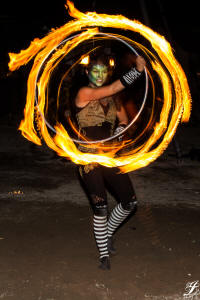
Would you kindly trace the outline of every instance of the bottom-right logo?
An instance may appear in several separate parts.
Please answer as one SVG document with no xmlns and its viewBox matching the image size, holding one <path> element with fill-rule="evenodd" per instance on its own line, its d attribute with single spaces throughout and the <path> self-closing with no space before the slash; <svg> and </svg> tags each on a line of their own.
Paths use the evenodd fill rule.
<svg viewBox="0 0 200 300">
<path fill-rule="evenodd" d="M 185 287 L 186 293 L 183 294 L 184 299 L 197 300 L 199 299 L 198 295 L 200 295 L 200 288 L 199 279 L 198 281 L 188 282 L 186 285 L 186 289 Z"/>
</svg>

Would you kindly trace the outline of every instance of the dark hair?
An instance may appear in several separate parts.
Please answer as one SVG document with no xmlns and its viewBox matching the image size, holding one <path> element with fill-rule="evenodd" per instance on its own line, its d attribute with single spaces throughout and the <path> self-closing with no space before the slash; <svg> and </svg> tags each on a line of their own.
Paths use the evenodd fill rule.
<svg viewBox="0 0 200 300">
<path fill-rule="evenodd" d="M 109 70 L 111 68 L 109 63 L 110 57 L 108 55 L 104 54 L 100 54 L 100 55 L 97 53 L 92 53 L 91 55 L 90 53 L 90 57 L 89 64 L 87 66 L 87 70 L 90 71 L 94 65 L 99 64 L 101 64 L 107 66 Z"/>
</svg>

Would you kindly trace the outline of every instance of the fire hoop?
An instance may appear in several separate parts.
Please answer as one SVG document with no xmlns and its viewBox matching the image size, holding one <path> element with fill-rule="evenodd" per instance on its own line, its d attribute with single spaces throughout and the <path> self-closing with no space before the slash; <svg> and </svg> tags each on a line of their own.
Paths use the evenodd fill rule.
<svg viewBox="0 0 200 300">
<path fill-rule="evenodd" d="M 137 120 L 141 114 L 145 105 L 147 97 L 148 91 L 148 76 L 146 68 L 145 68 L 144 72 L 145 76 L 145 85 L 143 99 L 142 103 L 138 112 L 134 118 L 132 120 L 121 132 L 110 137 L 105 139 L 99 140 L 85 141 L 87 140 L 80 140 L 71 138 L 72 141 L 76 143 L 87 144 L 95 144 L 104 143 L 112 140 L 118 137 L 126 132 Z M 56 131 L 56 129 L 46 120 L 44 115 L 41 111 L 38 104 L 37 89 L 37 83 L 39 75 L 40 72 L 43 66 L 48 60 L 49 56 L 58 48 L 63 44 L 71 40 L 80 35 L 81 34 L 77 34 L 65 39 L 61 42 L 55 47 L 51 50 L 42 62 L 38 71 L 37 76 L 35 82 L 35 103 L 38 110 L 38 111 L 48 127 L 50 129 L 55 133 L 60 135 L 60 133 Z M 124 44 L 137 56 L 139 56 L 138 52 L 129 44 L 127 42 L 120 38 L 111 34 L 98 32 L 96 35 L 106 36 L 112 39 L 118 40 L 120 42 Z"/>
<path fill-rule="evenodd" d="M 154 161 L 163 153 L 171 141 L 179 124 L 183 122 L 188 122 L 191 111 L 191 97 L 187 79 L 185 74 L 180 64 L 175 58 L 173 49 L 168 41 L 158 33 L 136 20 L 131 20 L 121 15 L 117 15 L 99 14 L 95 12 L 91 12 L 83 13 L 76 9 L 71 1 L 67 0 L 67 8 L 70 15 L 73 19 L 57 29 L 53 29 L 41 39 L 36 38 L 32 41 L 27 49 L 22 50 L 18 53 L 9 53 L 10 60 L 8 65 L 10 71 L 16 70 L 23 65 L 25 65 L 34 58 L 33 64 L 27 80 L 27 89 L 26 102 L 24 110 L 24 118 L 20 124 L 19 129 L 24 137 L 30 141 L 38 145 L 42 145 L 42 138 L 47 145 L 59 155 L 68 159 L 77 164 L 86 165 L 94 162 L 109 167 L 117 167 L 124 173 L 142 168 Z M 149 42 L 153 52 L 150 51 L 146 52 L 143 46 L 138 47 L 147 58 L 151 69 L 153 73 L 159 80 L 159 84 L 162 95 L 162 107 L 159 113 L 159 118 L 150 132 L 147 140 L 133 150 L 128 148 L 126 153 L 116 157 L 116 152 L 126 146 L 125 143 L 114 142 L 110 145 L 106 145 L 106 151 L 102 151 L 104 145 L 100 144 L 99 150 L 98 147 L 98 142 L 94 141 L 90 146 L 87 141 L 88 147 L 98 148 L 98 153 L 85 153 L 81 152 L 64 127 L 61 123 L 57 123 L 53 129 L 56 134 L 52 136 L 47 125 L 44 120 L 44 109 L 47 109 L 46 96 L 47 88 L 50 77 L 55 68 L 64 57 L 83 42 L 90 39 L 95 36 L 103 34 L 98 32 L 99 27 L 120 29 L 127 30 L 139 34 Z M 134 47 L 134 42 L 128 39 L 124 35 L 121 42 L 125 44 L 124 40 Z M 148 71 L 148 79 L 152 82 L 153 78 L 149 70 L 145 70 L 146 80 Z M 136 121 L 135 117 L 124 131 Z M 146 82 L 146 94 L 147 92 L 148 82 Z M 73 34 L 74 40 L 70 40 Z M 41 62 L 44 66 L 41 70 Z M 35 100 L 36 93 L 38 93 L 36 101 Z M 38 117 L 35 123 L 35 116 Z M 58 49 L 60 44 L 63 45 Z M 141 107 L 140 112 L 144 109 Z M 145 96 L 143 101 L 145 104 Z"/>
</svg>

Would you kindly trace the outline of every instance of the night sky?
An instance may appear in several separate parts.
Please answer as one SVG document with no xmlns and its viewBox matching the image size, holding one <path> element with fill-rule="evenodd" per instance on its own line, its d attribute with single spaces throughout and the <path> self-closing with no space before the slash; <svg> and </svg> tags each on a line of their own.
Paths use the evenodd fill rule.
<svg viewBox="0 0 200 300">
<path fill-rule="evenodd" d="M 83 12 L 95 10 L 97 12 L 111 14 L 121 14 L 133 19 L 137 19 L 146 24 L 148 20 L 150 26 L 157 31 L 165 35 L 168 39 L 172 39 L 181 44 L 181 46 L 190 51 L 197 52 L 200 50 L 198 38 L 200 31 L 198 1 L 174 1 L 170 0 L 166 1 L 158 0 L 141 0 L 129 1 L 109 0 L 88 0 L 84 1 L 76 0 L 74 2 L 76 7 Z M 61 26 L 70 19 L 64 6 L 66 1 L 62 0 L 54 1 L 40 0 L 30 1 L 15 1 L 5 1 L 1 6 L 0 14 L 1 30 L 2 37 L 5 42 L 4 47 L 0 50 L 19 51 L 22 47 L 26 47 L 33 38 L 44 35 L 49 29 Z M 149 20 L 145 19 L 144 12 L 141 7 L 144 2 L 146 13 Z"/>
</svg>

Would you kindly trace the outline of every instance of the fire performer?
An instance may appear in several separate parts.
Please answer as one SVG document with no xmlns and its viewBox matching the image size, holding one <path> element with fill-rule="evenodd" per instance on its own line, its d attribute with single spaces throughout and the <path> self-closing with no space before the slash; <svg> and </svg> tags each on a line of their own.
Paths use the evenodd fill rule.
<svg viewBox="0 0 200 300">
<path fill-rule="evenodd" d="M 87 67 L 86 71 L 89 81 L 89 85 L 81 88 L 78 92 L 75 99 L 76 113 L 76 117 L 80 132 L 92 140 L 103 139 L 121 132 L 125 128 L 128 123 L 128 118 L 122 104 L 114 101 L 114 95 L 133 84 L 142 73 L 145 66 L 145 60 L 140 55 L 136 59 L 136 65 L 114 82 L 106 85 L 110 73 L 109 58 L 105 55 L 96 56 L 93 54 Z M 79 169 L 81 177 L 89 194 L 94 214 L 93 219 L 94 233 L 100 256 L 100 263 L 99 268 L 105 270 L 110 269 L 110 263 L 109 254 L 115 254 L 116 250 L 113 245 L 113 240 L 112 236 L 118 227 L 136 207 L 137 202 L 135 192 L 131 181 L 128 174 L 121 174 L 117 168 L 109 168 L 94 163 L 85 166 L 81 165 Z M 106 194 L 105 183 L 110 186 L 119 200 L 119 202 L 114 208 L 108 218 L 107 194 Z M 89 148 L 80 145 L 80 151 L 89 152 Z"/>
</svg>

